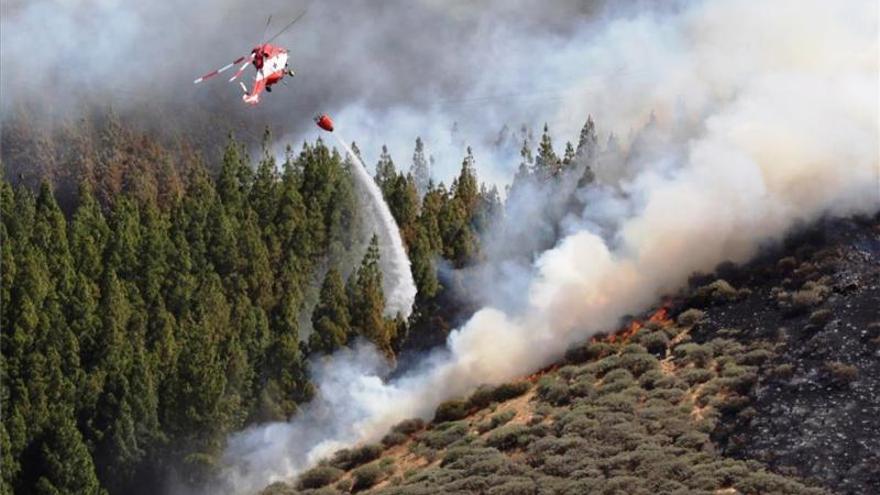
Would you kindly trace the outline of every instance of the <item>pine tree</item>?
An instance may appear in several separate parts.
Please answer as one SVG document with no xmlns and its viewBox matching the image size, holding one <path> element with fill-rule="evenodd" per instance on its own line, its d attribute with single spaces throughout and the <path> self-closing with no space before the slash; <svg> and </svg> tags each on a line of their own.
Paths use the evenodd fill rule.
<svg viewBox="0 0 880 495">
<path fill-rule="evenodd" d="M 359 268 L 355 274 L 356 280 L 351 298 L 351 307 L 352 327 L 355 332 L 372 342 L 379 348 L 386 352 L 390 352 L 392 336 L 388 333 L 388 327 L 383 317 L 384 307 L 384 298 L 380 265 L 380 258 L 377 235 L 373 235 L 366 253 Z"/>
<path fill-rule="evenodd" d="M 452 191 L 454 200 L 458 202 L 463 209 L 465 216 L 469 219 L 475 213 L 479 200 L 479 188 L 474 165 L 475 160 L 472 151 L 469 146 L 459 174 L 456 180 Z"/>
<path fill-rule="evenodd" d="M 545 123 L 534 166 L 534 175 L 539 178 L 545 179 L 555 175 L 559 171 L 560 161 L 554 151 L 548 125 Z"/>
<path fill-rule="evenodd" d="M 71 257 L 67 240 L 67 223 L 47 182 L 42 182 L 36 204 L 35 221 L 32 234 L 33 246 L 43 256 L 46 263 L 46 268 L 52 276 L 54 287 L 58 296 L 63 299 L 72 289 L 74 276 L 73 261 Z"/>
<path fill-rule="evenodd" d="M 497 187 L 493 185 L 491 188 L 487 188 L 485 184 L 481 184 L 478 207 L 474 217 L 473 223 L 477 233 L 487 232 L 495 222 L 501 220 L 502 209 L 502 202 Z"/>
<path fill-rule="evenodd" d="M 425 157 L 423 140 L 419 137 L 416 138 L 415 149 L 413 155 L 413 162 L 410 171 L 410 173 L 414 179 L 418 194 L 420 198 L 424 197 L 428 189 L 428 185 L 431 179 L 431 168 L 429 162 Z"/>
<path fill-rule="evenodd" d="M 606 141 L 605 153 L 610 154 L 619 154 L 621 150 L 619 142 L 615 134 L 612 131 L 609 135 L 607 142 Z"/>
<path fill-rule="evenodd" d="M 312 315 L 313 332 L 309 340 L 309 347 L 312 352 L 320 352 L 328 355 L 347 343 L 351 332 L 351 326 L 347 297 L 343 280 L 339 272 L 335 269 L 331 268 L 325 276 L 321 289 L 319 302 Z"/>
<path fill-rule="evenodd" d="M 442 183 L 436 187 L 430 182 L 427 192 L 424 197 L 419 219 L 420 231 L 424 233 L 427 243 L 427 248 L 433 254 L 440 254 L 443 250 L 443 239 L 440 227 L 440 216 L 447 198 L 447 192 Z"/>
<path fill-rule="evenodd" d="M 395 180 L 397 176 L 396 168 L 392 159 L 389 153 L 386 145 L 383 145 L 379 160 L 376 166 L 375 180 L 383 194 L 385 198 L 389 197 L 393 189 Z"/>
<path fill-rule="evenodd" d="M 353 154 L 362 162 L 363 162 L 361 151 L 356 142 L 352 141 L 350 148 Z"/>
<path fill-rule="evenodd" d="M 576 154 L 575 150 L 571 142 L 566 142 L 566 145 L 562 162 L 562 165 L 566 166 L 570 165 L 574 161 Z"/>
<path fill-rule="evenodd" d="M 528 140 L 524 139 L 520 152 L 521 160 L 517 170 L 510 185 L 509 194 L 512 195 L 522 188 L 525 184 L 529 182 L 532 176 L 532 172 L 534 165 L 534 161 L 531 150 L 528 144 Z"/>
<path fill-rule="evenodd" d="M 576 150 L 576 156 L 583 158 L 581 159 L 591 160 L 596 156 L 598 149 L 598 138 L 592 116 L 588 116 L 588 118 L 581 130 Z"/>
<path fill-rule="evenodd" d="M 89 280 L 94 281 L 100 280 L 103 268 L 102 256 L 110 235 L 110 230 L 99 206 L 88 183 L 84 182 L 79 185 L 79 204 L 74 214 L 70 232 L 70 244 L 76 270 Z"/>
<path fill-rule="evenodd" d="M 389 208 L 397 223 L 406 247 L 410 246 L 416 233 L 416 224 L 418 220 L 419 210 L 419 196 L 415 181 L 412 175 L 406 175 L 400 174 L 394 180 L 391 186 L 387 197 L 387 201 Z"/>
<path fill-rule="evenodd" d="M 333 165 L 337 170 L 337 178 L 325 218 L 328 231 L 328 243 L 327 258 L 330 265 L 348 266 L 353 263 L 349 255 L 361 241 L 360 231 L 361 223 L 358 201 L 351 169 L 344 164 L 350 162 L 350 158 L 346 157 L 344 163 L 341 159 Z"/>
<path fill-rule="evenodd" d="M 230 288 L 238 282 L 238 275 L 235 271 L 238 262 L 236 232 L 238 232 L 234 215 L 239 213 L 227 214 L 227 209 L 217 197 L 210 205 L 207 220 L 207 230 L 206 234 L 209 259 L 213 269 Z"/>
<path fill-rule="evenodd" d="M 218 195 L 227 213 L 233 218 L 237 218 L 243 207 L 242 201 L 247 195 L 251 179 L 251 172 L 243 157 L 243 151 L 230 135 L 222 160 L 222 164 L 216 187 Z"/>
<path fill-rule="evenodd" d="M 249 192 L 249 198 L 248 202 L 253 210 L 256 214 L 256 220 L 261 230 L 265 231 L 273 220 L 277 209 L 278 193 L 278 184 L 279 178 L 276 170 L 274 158 L 271 156 L 266 156 L 259 164 L 253 180 L 253 184 Z"/>
<path fill-rule="evenodd" d="M 40 447 L 40 475 L 34 486 L 34 493 L 42 495 L 72 494 L 95 495 L 105 493 L 99 484 L 94 464 L 85 443 L 72 418 L 72 411 L 63 409 L 59 406 L 60 410 L 53 414 L 52 427 Z"/>
<path fill-rule="evenodd" d="M 0 268 L 2 272 L 3 282 L 0 286 L 0 328 L 10 328 L 11 324 L 10 317 L 10 307 L 12 295 L 12 284 L 7 282 L 16 279 L 17 270 L 13 243 L 15 242 L 13 234 L 14 228 L 9 220 L 15 215 L 15 194 L 10 184 L 0 176 Z M 0 174 L 2 174 L 2 164 L 0 164 Z"/>
<path fill-rule="evenodd" d="M 434 262 L 434 253 L 431 248 L 427 233 L 420 227 L 410 246 L 410 257 L 412 265 L 412 272 L 417 288 L 417 297 L 420 301 L 432 299 L 440 292 L 440 285 L 437 276 L 437 271 Z"/>
</svg>

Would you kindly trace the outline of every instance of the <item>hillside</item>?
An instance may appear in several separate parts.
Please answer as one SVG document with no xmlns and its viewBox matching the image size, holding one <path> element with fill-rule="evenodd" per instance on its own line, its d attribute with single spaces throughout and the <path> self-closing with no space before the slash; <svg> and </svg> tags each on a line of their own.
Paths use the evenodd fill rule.
<svg viewBox="0 0 880 495">
<path fill-rule="evenodd" d="M 263 495 L 364 492 L 390 494 L 467 493 L 517 494 L 546 493 L 648 494 L 653 493 L 807 493 L 868 493 L 880 483 L 878 394 L 880 331 L 880 219 L 825 222 L 794 237 L 783 246 L 742 267 L 721 264 L 713 275 L 693 276 L 690 287 L 618 332 L 571 349 L 561 363 L 516 382 L 477 390 L 469 397 L 447 401 L 439 406 L 432 421 L 410 420 L 399 424 L 378 443 L 341 451 L 301 476 L 294 485 L 277 483 L 264 490 Z"/>
</svg>

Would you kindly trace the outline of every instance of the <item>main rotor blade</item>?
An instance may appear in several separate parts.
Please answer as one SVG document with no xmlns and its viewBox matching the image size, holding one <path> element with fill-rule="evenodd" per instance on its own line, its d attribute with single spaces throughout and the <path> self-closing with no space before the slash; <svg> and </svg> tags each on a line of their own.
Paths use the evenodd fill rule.
<svg viewBox="0 0 880 495">
<path fill-rule="evenodd" d="M 267 22 L 264 28 L 264 31 L 259 39 L 264 40 L 267 34 L 267 31 L 271 21 L 272 17 L 273 16 L 269 15 L 267 21 Z M 261 41 L 260 45 L 262 45 L 266 42 Z"/>
<path fill-rule="evenodd" d="M 297 16 L 280 31 L 264 43 L 269 43 L 275 39 L 291 27 L 295 23 L 304 16 L 307 10 L 303 9 Z"/>
<path fill-rule="evenodd" d="M 253 58 L 253 56 L 249 56 L 244 62 L 238 71 L 234 74 L 232 78 L 229 79 L 229 82 L 231 82 L 238 78 L 243 72 L 248 65 L 252 62 Z"/>
<path fill-rule="evenodd" d="M 226 65 L 221 68 L 208 73 L 198 79 L 194 80 L 194 84 L 197 84 L 213 77 L 225 71 L 247 58 L 247 56 L 242 56 L 237 59 L 231 63 Z"/>
</svg>

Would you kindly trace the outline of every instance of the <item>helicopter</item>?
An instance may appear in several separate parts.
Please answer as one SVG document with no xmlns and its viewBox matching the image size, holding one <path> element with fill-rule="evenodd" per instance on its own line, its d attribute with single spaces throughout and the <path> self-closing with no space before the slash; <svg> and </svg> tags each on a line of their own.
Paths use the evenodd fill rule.
<svg viewBox="0 0 880 495">
<path fill-rule="evenodd" d="M 282 29 L 268 40 L 261 43 L 252 49 L 250 54 L 236 59 L 232 62 L 220 68 L 206 74 L 194 80 L 194 84 L 198 84 L 219 74 L 241 63 L 241 67 L 228 81 L 232 82 L 239 78 L 248 66 L 252 64 L 256 70 L 251 91 L 249 91 L 243 82 L 238 81 L 244 93 L 242 97 L 243 101 L 251 105 L 258 105 L 262 91 L 272 92 L 272 86 L 278 83 L 286 76 L 294 77 L 295 73 L 289 66 L 289 51 L 284 48 L 270 43 L 286 31 L 304 15 L 304 10 Z M 266 30 L 271 22 L 271 15 L 267 21 Z"/>
</svg>

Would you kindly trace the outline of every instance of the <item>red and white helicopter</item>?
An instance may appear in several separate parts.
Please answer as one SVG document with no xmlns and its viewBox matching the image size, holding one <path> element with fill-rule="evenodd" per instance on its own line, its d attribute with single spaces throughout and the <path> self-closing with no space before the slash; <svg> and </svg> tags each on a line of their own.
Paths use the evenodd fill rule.
<svg viewBox="0 0 880 495">
<path fill-rule="evenodd" d="M 195 80 L 193 84 L 198 84 L 219 74 L 243 62 L 238 71 L 228 81 L 233 82 L 242 74 L 249 64 L 253 64 L 256 70 L 253 85 L 250 93 L 243 82 L 239 82 L 244 92 L 243 99 L 247 104 L 256 105 L 260 100 L 260 95 L 263 90 L 271 92 L 271 87 L 280 81 L 286 76 L 294 77 L 294 71 L 290 68 L 288 63 L 289 59 L 288 50 L 270 43 L 288 29 L 304 15 L 305 10 L 298 15 L 280 31 L 271 38 L 252 49 L 250 55 L 240 57 L 232 62 Z M 266 28 L 272 20 L 270 15 Z"/>
</svg>

